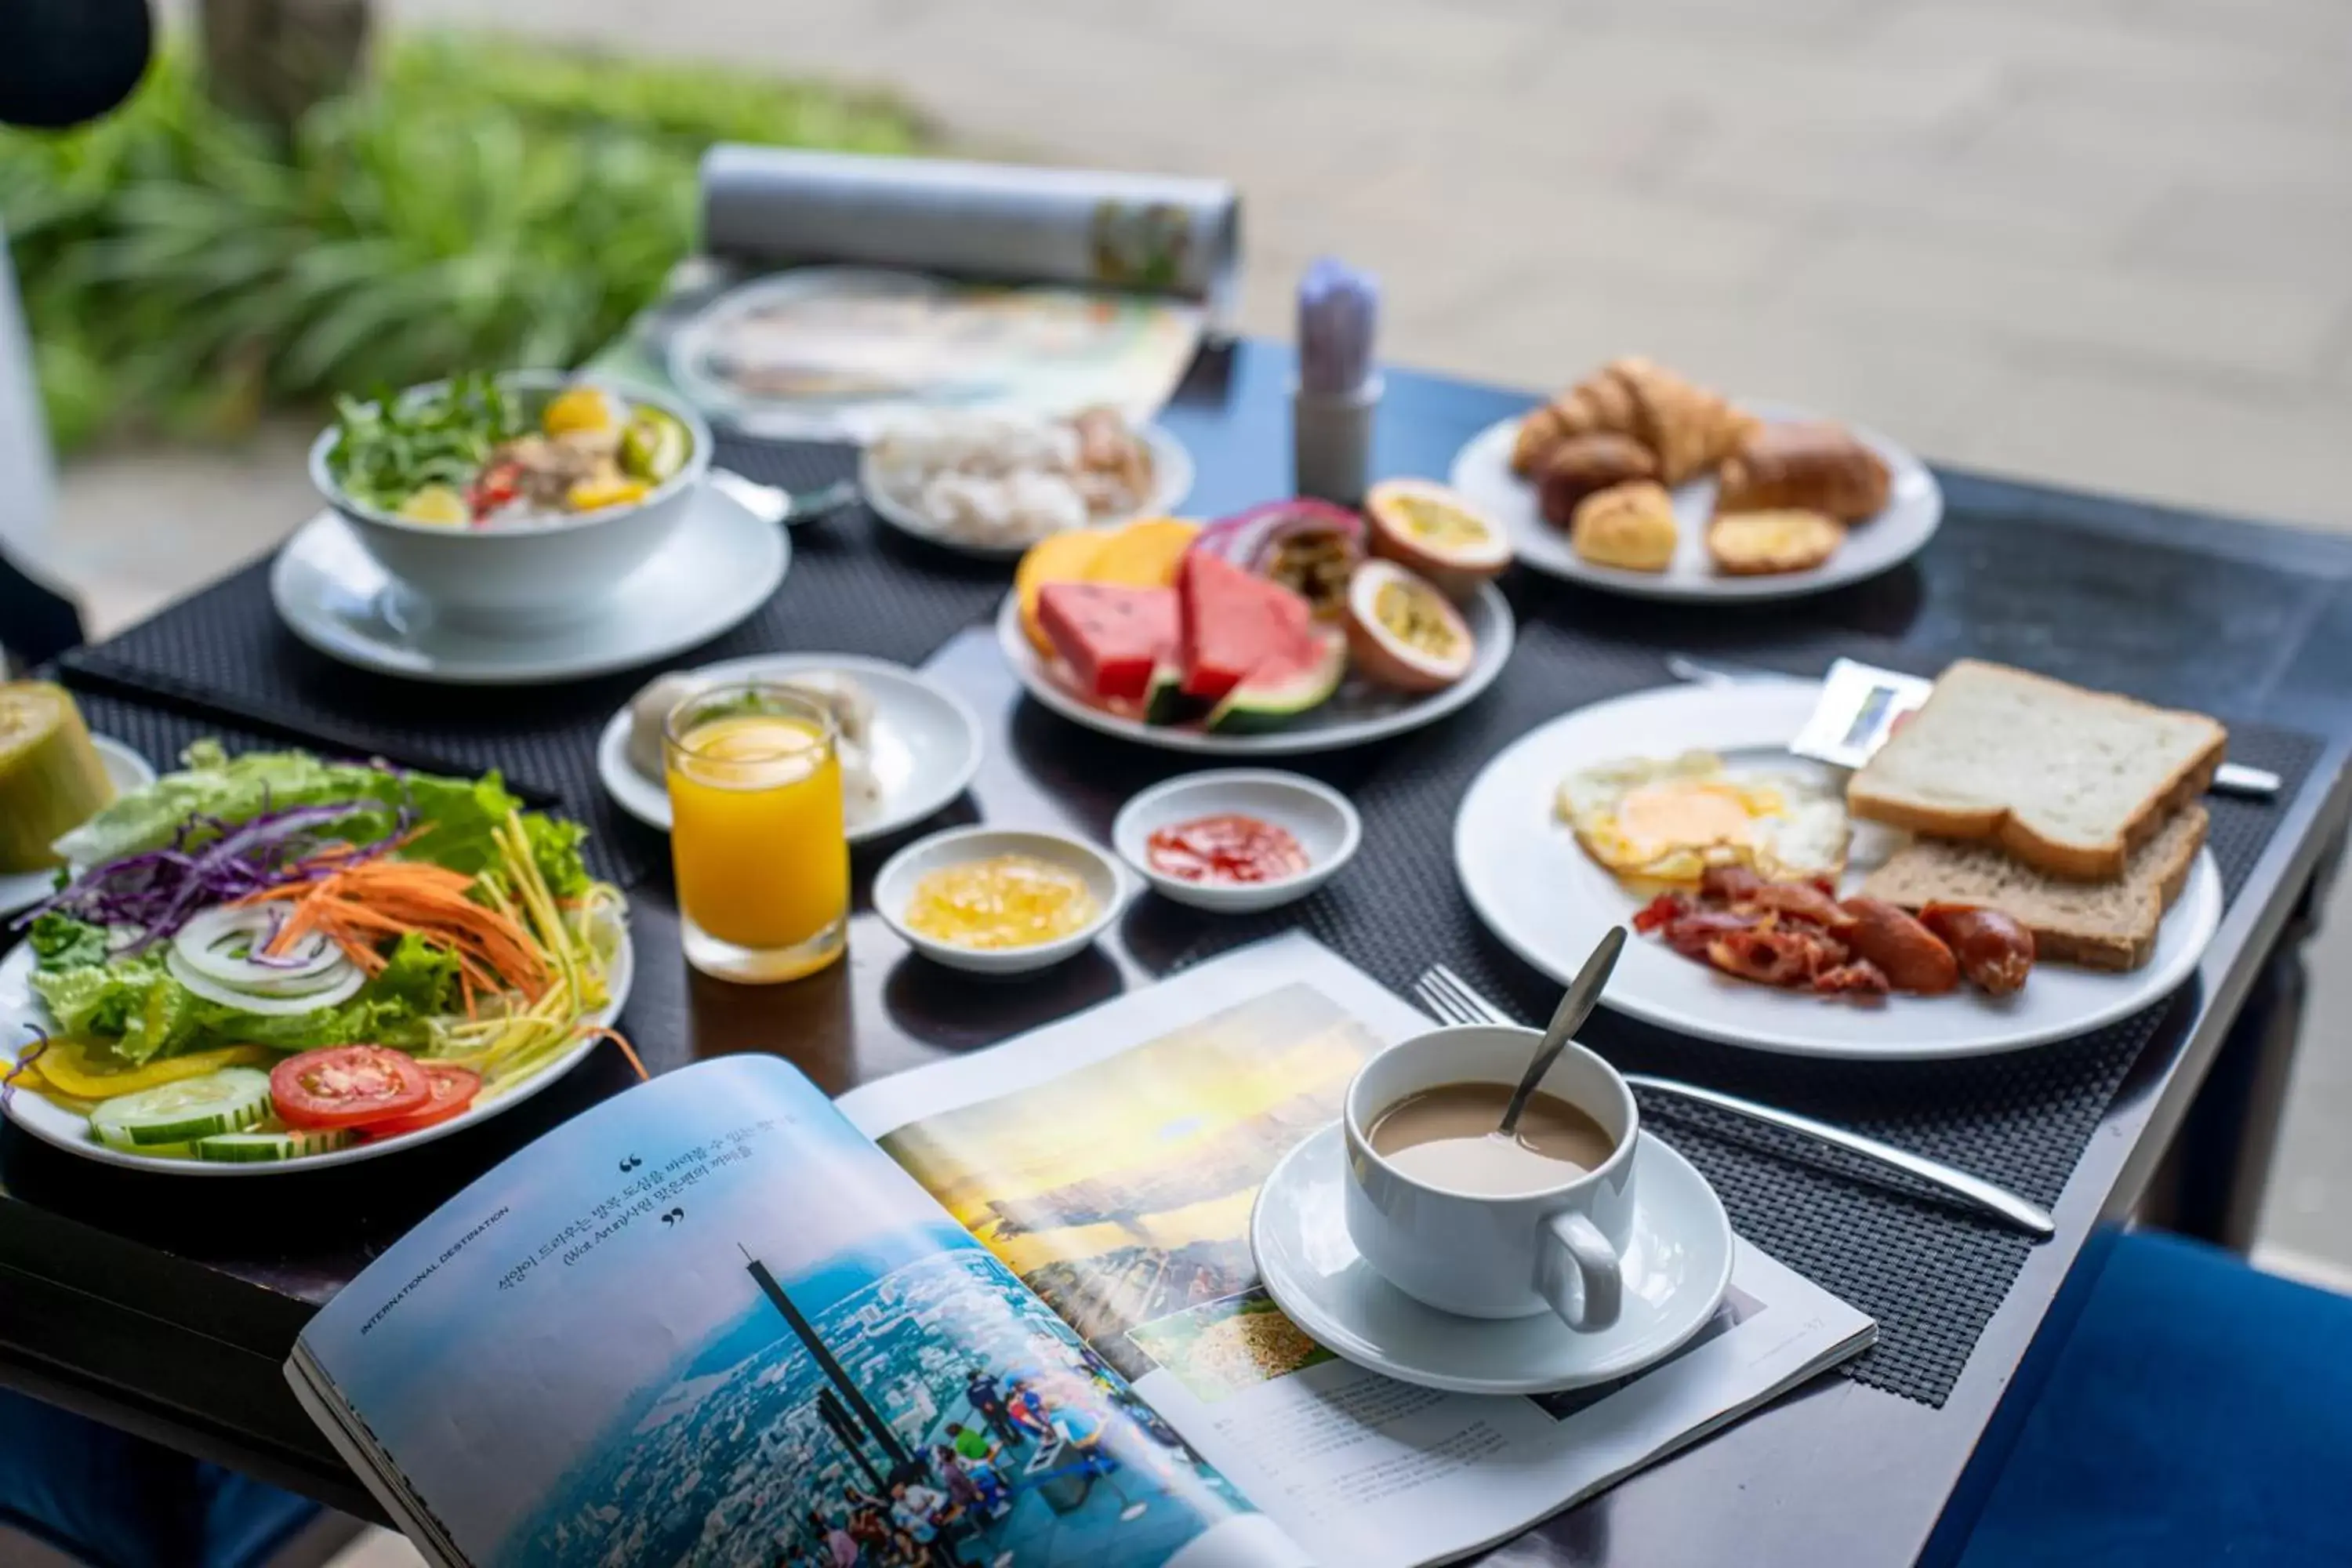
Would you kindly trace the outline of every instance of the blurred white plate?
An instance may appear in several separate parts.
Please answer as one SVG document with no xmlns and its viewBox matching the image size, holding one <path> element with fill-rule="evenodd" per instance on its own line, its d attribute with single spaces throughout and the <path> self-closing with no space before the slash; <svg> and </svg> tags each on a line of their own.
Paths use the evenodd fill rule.
<svg viewBox="0 0 2352 1568">
<path fill-rule="evenodd" d="M 440 684 L 544 684 L 584 679 L 651 663 L 718 637 L 749 616 L 776 591 L 789 569 L 791 550 L 787 530 L 763 521 L 718 487 L 705 486 L 668 542 L 602 602 L 577 617 L 492 630 L 438 623 L 429 604 L 392 580 L 361 545 L 343 519 L 327 510 L 302 526 L 281 548 L 269 574 L 273 603 L 296 637 L 333 658 L 381 673 Z"/>
<path fill-rule="evenodd" d="M 859 489 L 876 515 L 900 531 L 936 546 L 982 559 L 1017 560 L 1035 541 L 1003 545 L 961 540 L 940 530 L 927 514 L 888 494 L 876 480 L 870 445 L 860 458 Z M 1181 503 L 1193 483 L 1194 467 L 1189 452 L 1176 437 L 1156 425 L 1146 425 L 1138 432 L 1152 452 L 1154 491 L 1144 505 L 1123 517 L 1100 520 L 1087 526 L 1115 526 L 1138 518 L 1170 514 Z"/>
<path fill-rule="evenodd" d="M 1535 484 L 1512 472 L 1509 460 L 1522 416 L 1515 415 L 1486 428 L 1461 448 L 1452 466 L 1451 483 L 1507 529 L 1519 563 L 1538 572 L 1630 596 L 1674 601 L 1779 600 L 1817 593 L 1874 575 L 1898 565 L 1923 548 L 1939 526 L 1943 507 L 1940 489 L 1931 472 L 1906 448 L 1873 430 L 1848 423 L 1847 427 L 1887 465 L 1893 479 L 1889 505 L 1875 517 L 1852 526 L 1844 542 L 1825 563 L 1806 572 L 1738 576 L 1716 572 L 1703 541 L 1717 487 L 1711 473 L 1687 482 L 1673 492 L 1679 533 L 1676 554 L 1668 571 L 1654 574 L 1595 565 L 1574 553 L 1566 530 L 1552 526 L 1541 516 Z M 1771 424 L 1819 420 L 1824 416 L 1784 405 L 1742 403 L 1743 409 Z"/>
<path fill-rule="evenodd" d="M 890 836 L 938 812 L 962 794 L 979 768 L 983 744 L 978 719 L 959 697 L 907 667 L 860 655 L 802 653 L 751 656 L 703 667 L 688 673 L 715 681 L 741 680 L 817 670 L 837 670 L 853 677 L 873 700 L 873 735 L 867 751 L 882 797 L 872 817 L 850 825 L 846 838 L 854 844 Z M 625 706 L 613 716 L 600 735 L 596 758 L 600 779 L 617 804 L 640 821 L 667 833 L 673 822 L 665 783 L 640 773 L 627 757 L 632 715 Z"/>
<path fill-rule="evenodd" d="M 1508 660 L 1515 638 L 1515 623 L 1507 602 L 1491 583 L 1460 607 L 1477 648 L 1471 668 L 1459 681 L 1436 692 L 1415 696 L 1376 688 L 1350 674 L 1332 699 L 1281 729 L 1260 733 L 1213 734 L 1192 725 L 1155 725 L 1090 703 L 1067 683 L 1059 662 L 1042 658 L 1021 628 L 1017 595 L 1008 595 L 1001 606 L 997 626 L 1000 646 L 1012 669 L 1031 696 L 1060 714 L 1087 727 L 1160 749 L 1212 755 L 1265 757 L 1328 752 L 1390 738 L 1432 723 L 1468 704 L 1495 681 Z"/>
<path fill-rule="evenodd" d="M 1790 755 L 1784 749 L 1819 701 L 1820 683 L 1791 680 L 1716 687 L 1675 686 L 1585 707 L 1533 730 L 1493 759 L 1466 791 L 1454 821 L 1454 858 L 1463 890 L 1486 926 L 1528 963 L 1565 984 L 1611 925 L 1626 923 L 1645 902 L 1588 856 L 1555 813 L 1555 791 L 1569 772 L 1626 757 L 1671 758 L 1696 748 L 1721 754 L 1728 768 L 1842 781 L 1843 773 Z M 1988 1055 L 2074 1037 L 2159 1002 L 2189 978 L 2218 925 L 2224 896 L 2210 851 L 2200 851 L 2184 890 L 2162 920 L 2154 957 L 2139 970 L 2119 973 L 2038 963 L 2021 993 L 1997 999 L 1967 985 L 1940 996 L 1896 994 L 1863 1004 L 1742 981 L 1676 953 L 1653 935 L 1629 942 L 1602 998 L 1603 1005 L 1699 1037 L 1789 1054 L 1887 1061 Z M 1901 839 L 1875 824 L 1858 823 L 1846 880 L 1849 892 Z"/>
<path fill-rule="evenodd" d="M 154 783 L 158 773 L 146 759 L 125 743 L 105 736 L 93 734 L 92 740 L 118 797 Z M 53 869 L 0 875 L 0 916 L 11 915 L 43 900 L 54 884 Z"/>
</svg>

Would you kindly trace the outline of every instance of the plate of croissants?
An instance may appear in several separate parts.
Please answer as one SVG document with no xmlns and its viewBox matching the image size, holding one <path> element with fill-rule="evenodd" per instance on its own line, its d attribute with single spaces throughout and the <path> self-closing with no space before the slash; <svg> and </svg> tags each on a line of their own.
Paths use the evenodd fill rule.
<svg viewBox="0 0 2352 1568">
<path fill-rule="evenodd" d="M 1510 531 L 1518 561 L 1540 572 L 1632 595 L 1669 600 L 1773 599 L 1814 593 L 1885 572 L 1923 548 L 1941 521 L 1942 495 L 1934 477 L 1914 455 L 1879 434 L 1783 405 L 1738 403 L 1645 358 L 1615 359 L 1532 412 L 1497 422 L 1456 454 L 1450 482 Z"/>
</svg>

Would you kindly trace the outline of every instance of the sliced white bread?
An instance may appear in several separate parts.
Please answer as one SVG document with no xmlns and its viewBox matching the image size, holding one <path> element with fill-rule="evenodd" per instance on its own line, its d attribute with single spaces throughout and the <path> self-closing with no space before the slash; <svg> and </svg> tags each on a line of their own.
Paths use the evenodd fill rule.
<svg viewBox="0 0 2352 1568">
<path fill-rule="evenodd" d="M 1999 909 L 2028 927 L 2035 937 L 2038 959 L 2115 971 L 2137 970 L 2152 957 L 2162 916 L 2179 896 L 2206 836 L 2209 814 L 2201 804 L 2191 803 L 2165 819 L 2155 835 L 2132 852 L 2123 878 L 2102 884 L 2050 876 L 2017 862 L 1995 845 L 1916 837 L 1868 876 L 1861 892 L 1915 910 L 1932 901 Z"/>
<path fill-rule="evenodd" d="M 1929 698 L 1850 781 L 1847 798 L 1853 815 L 1942 838 L 1995 841 L 2026 865 L 2063 877 L 2098 881 L 2120 878 L 2132 849 L 2149 839 L 2178 807 L 2203 795 L 2223 756 L 2227 737 L 2223 726 L 2203 714 L 2163 709 L 1979 660 L 1959 660 L 1946 668 Z"/>
</svg>

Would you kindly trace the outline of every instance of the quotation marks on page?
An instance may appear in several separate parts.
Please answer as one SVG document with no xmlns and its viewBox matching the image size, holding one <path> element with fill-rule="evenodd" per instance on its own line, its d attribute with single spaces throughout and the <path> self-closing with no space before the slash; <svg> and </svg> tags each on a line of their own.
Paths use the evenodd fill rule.
<svg viewBox="0 0 2352 1568">
<path fill-rule="evenodd" d="M 642 1158 L 632 1154 L 619 1162 L 618 1168 L 621 1173 L 625 1173 L 635 1171 L 643 1164 Z"/>
<path fill-rule="evenodd" d="M 665 1226 L 673 1226 L 685 1217 L 685 1212 L 682 1207 L 677 1207 L 665 1213 L 660 1216 Z"/>
</svg>

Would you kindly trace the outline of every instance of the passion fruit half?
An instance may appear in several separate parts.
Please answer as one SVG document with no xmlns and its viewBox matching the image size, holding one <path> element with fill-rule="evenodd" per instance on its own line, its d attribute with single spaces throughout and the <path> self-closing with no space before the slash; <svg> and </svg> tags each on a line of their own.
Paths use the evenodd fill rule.
<svg viewBox="0 0 2352 1568">
<path fill-rule="evenodd" d="M 1364 500 L 1373 553 L 1406 566 L 1459 602 L 1507 568 L 1513 553 L 1505 530 L 1457 491 L 1429 480 L 1399 478 L 1374 485 Z"/>
<path fill-rule="evenodd" d="M 1346 623 L 1349 650 L 1359 672 L 1373 683 L 1408 693 L 1427 693 L 1450 686 L 1468 673 L 1476 654 L 1475 640 L 1457 608 L 1432 583 L 1393 561 L 1376 559 L 1363 563 L 1349 579 Z"/>
</svg>

